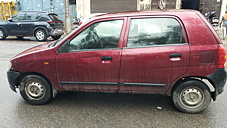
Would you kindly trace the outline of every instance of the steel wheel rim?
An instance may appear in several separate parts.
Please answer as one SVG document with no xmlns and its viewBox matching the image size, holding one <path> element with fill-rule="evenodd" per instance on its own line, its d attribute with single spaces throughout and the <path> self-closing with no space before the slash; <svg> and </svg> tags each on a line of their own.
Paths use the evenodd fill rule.
<svg viewBox="0 0 227 128">
<path fill-rule="evenodd" d="M 180 95 L 180 100 L 181 104 L 182 104 L 186 107 L 191 108 L 195 108 L 199 106 L 203 103 L 205 99 L 205 95 L 203 91 L 201 89 L 193 87 L 189 87 L 191 88 L 187 88 L 182 91 Z"/>
<path fill-rule="evenodd" d="M 39 100 L 43 98 L 45 94 L 45 89 L 42 84 L 41 84 L 37 82 L 31 82 L 27 84 L 25 88 L 25 91 L 28 97 L 34 100 Z"/>
<path fill-rule="evenodd" d="M 36 34 L 36 36 L 38 40 L 43 40 L 44 38 L 44 32 L 40 31 L 39 30 Z"/>
</svg>

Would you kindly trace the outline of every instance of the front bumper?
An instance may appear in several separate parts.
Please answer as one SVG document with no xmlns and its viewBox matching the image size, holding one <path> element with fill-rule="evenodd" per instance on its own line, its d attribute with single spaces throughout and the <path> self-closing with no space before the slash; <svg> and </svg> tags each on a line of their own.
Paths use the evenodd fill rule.
<svg viewBox="0 0 227 128">
<path fill-rule="evenodd" d="M 15 93 L 16 91 L 16 82 L 17 78 L 21 75 L 20 74 L 19 72 L 9 70 L 7 73 L 7 76 L 10 87 Z"/>
<path fill-rule="evenodd" d="M 215 97 L 220 94 L 224 91 L 224 87 L 226 82 L 227 77 L 227 73 L 225 69 L 217 69 L 214 73 L 207 76 L 210 80 L 214 86 L 215 88 Z"/>
</svg>

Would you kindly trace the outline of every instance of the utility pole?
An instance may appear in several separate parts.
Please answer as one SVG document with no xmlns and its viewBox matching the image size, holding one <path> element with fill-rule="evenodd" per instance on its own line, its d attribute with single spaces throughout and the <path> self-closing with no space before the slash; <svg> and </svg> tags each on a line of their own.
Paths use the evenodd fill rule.
<svg viewBox="0 0 227 128">
<path fill-rule="evenodd" d="M 69 0 L 65 0 L 65 25 L 66 33 L 67 35 L 70 31 L 70 26 L 71 26 L 69 12 Z"/>
<path fill-rule="evenodd" d="M 54 12 L 54 9 L 53 0 L 50 0 L 50 12 Z"/>
</svg>

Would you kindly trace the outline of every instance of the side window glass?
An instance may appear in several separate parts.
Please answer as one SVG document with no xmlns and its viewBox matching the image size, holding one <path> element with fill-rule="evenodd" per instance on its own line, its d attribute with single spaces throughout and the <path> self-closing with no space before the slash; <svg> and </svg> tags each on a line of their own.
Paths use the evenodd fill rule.
<svg viewBox="0 0 227 128">
<path fill-rule="evenodd" d="M 27 15 L 29 14 L 25 15 L 25 20 L 32 21 L 36 20 L 36 15 Z"/>
<path fill-rule="evenodd" d="M 12 17 L 12 21 L 20 21 L 24 20 L 24 15 L 16 15 Z"/>
<path fill-rule="evenodd" d="M 172 18 L 146 18 L 144 19 L 132 19 L 130 23 L 130 26 L 128 38 L 128 42 L 127 47 L 140 46 L 159 45 L 174 44 L 178 44 L 185 43 L 184 35 L 181 27 L 179 23 L 176 19 Z"/>
<path fill-rule="evenodd" d="M 91 25 L 88 27 L 74 38 L 70 41 L 70 51 L 80 50 L 93 49 L 104 49 L 113 48 L 117 48 L 123 23 L 123 20 L 110 20 L 112 21 L 107 21 L 95 23 Z"/>
</svg>

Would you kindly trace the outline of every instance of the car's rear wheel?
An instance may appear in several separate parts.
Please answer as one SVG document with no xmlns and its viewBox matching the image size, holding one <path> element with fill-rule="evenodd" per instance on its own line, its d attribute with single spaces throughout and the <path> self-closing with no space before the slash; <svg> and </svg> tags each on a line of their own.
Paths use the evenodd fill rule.
<svg viewBox="0 0 227 128">
<path fill-rule="evenodd" d="M 50 36 L 55 40 L 56 40 L 60 38 L 62 36 L 60 35 L 56 36 Z"/>
<path fill-rule="evenodd" d="M 6 35 L 4 30 L 2 29 L 0 29 L 0 40 L 2 40 L 6 39 Z"/>
<path fill-rule="evenodd" d="M 46 41 L 47 40 L 47 36 L 46 32 L 42 29 L 39 29 L 35 31 L 35 37 L 37 40 L 38 41 Z"/>
<path fill-rule="evenodd" d="M 177 108 L 181 111 L 187 113 L 198 113 L 206 109 L 210 103 L 211 99 L 211 95 L 208 87 L 202 82 L 198 80 L 188 80 L 190 81 L 186 81 L 181 84 L 174 90 L 173 95 L 173 101 L 176 107 Z"/>
<path fill-rule="evenodd" d="M 30 104 L 39 105 L 45 104 L 46 103 L 52 99 L 52 89 L 48 82 L 43 78 L 39 76 L 35 75 L 28 75 L 23 78 L 19 87 L 21 96 Z"/>
</svg>

